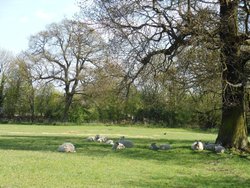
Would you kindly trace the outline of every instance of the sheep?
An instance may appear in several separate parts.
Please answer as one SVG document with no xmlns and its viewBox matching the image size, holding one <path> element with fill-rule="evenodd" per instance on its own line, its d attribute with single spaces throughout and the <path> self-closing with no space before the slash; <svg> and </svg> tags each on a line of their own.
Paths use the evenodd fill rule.
<svg viewBox="0 0 250 188">
<path fill-rule="evenodd" d="M 160 145 L 159 148 L 161 150 L 168 150 L 172 147 L 168 144 L 162 144 L 164 145 Z"/>
<path fill-rule="evenodd" d="M 105 143 L 108 139 L 107 137 L 103 136 L 98 136 L 100 137 L 96 140 L 101 143 Z"/>
<path fill-rule="evenodd" d="M 209 150 L 214 151 L 215 149 L 215 144 L 213 143 L 205 143 L 204 145 L 204 149 L 207 150 Z"/>
<path fill-rule="evenodd" d="M 225 148 L 223 146 L 219 145 L 215 145 L 214 149 L 216 153 L 224 153 L 225 152 Z"/>
<path fill-rule="evenodd" d="M 148 147 L 152 150 L 158 151 L 160 148 L 155 144 L 157 143 L 153 143 Z"/>
<path fill-rule="evenodd" d="M 107 144 L 114 145 L 114 141 L 112 140 L 107 140 L 105 143 Z"/>
<path fill-rule="evenodd" d="M 127 148 L 132 148 L 134 146 L 133 142 L 129 140 L 125 140 L 125 137 L 123 136 L 119 139 L 118 143 L 122 144 Z"/>
<path fill-rule="evenodd" d="M 125 149 L 126 148 L 123 144 L 119 143 L 117 147 L 117 149 Z"/>
<path fill-rule="evenodd" d="M 90 142 L 94 142 L 95 141 L 95 137 L 91 136 L 93 137 L 90 137 L 86 138 L 86 141 Z"/>
<path fill-rule="evenodd" d="M 98 141 L 98 140 L 100 137 L 101 136 L 97 134 L 94 138 L 94 141 Z"/>
<path fill-rule="evenodd" d="M 75 146 L 71 143 L 65 143 L 63 144 L 58 147 L 58 151 L 61 152 L 71 152 L 69 153 L 73 152 L 77 152 L 75 150 Z"/>
<path fill-rule="evenodd" d="M 204 148 L 203 143 L 200 141 L 196 141 L 191 145 L 191 149 L 194 150 L 202 151 Z"/>
<path fill-rule="evenodd" d="M 112 148 L 112 150 L 114 150 L 119 149 L 119 150 L 127 148 L 124 146 L 124 145 L 118 142 L 115 142 Z"/>
</svg>

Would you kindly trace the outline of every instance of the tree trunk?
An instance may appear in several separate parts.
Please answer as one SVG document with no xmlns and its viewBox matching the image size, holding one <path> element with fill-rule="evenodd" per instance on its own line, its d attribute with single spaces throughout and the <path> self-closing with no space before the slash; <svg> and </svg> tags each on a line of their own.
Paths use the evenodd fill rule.
<svg viewBox="0 0 250 188">
<path fill-rule="evenodd" d="M 244 69 L 244 64 L 240 58 L 240 46 L 238 38 L 238 28 L 237 24 L 238 6 L 238 0 L 231 1 L 225 0 L 220 0 L 220 6 L 221 28 L 220 37 L 222 44 L 221 52 L 222 74 L 222 121 L 216 142 L 221 144 L 229 148 L 243 149 L 247 149 L 248 143 L 248 139 L 245 109 L 245 92 Z"/>
<path fill-rule="evenodd" d="M 71 93 L 66 93 L 65 96 L 66 94 L 65 99 L 64 109 L 63 118 L 63 122 L 67 122 L 68 120 L 68 115 L 70 107 L 72 102 L 73 96 Z"/>
<path fill-rule="evenodd" d="M 31 91 L 31 95 L 29 97 L 30 110 L 31 116 L 31 122 L 33 123 L 35 119 L 35 93 L 33 92 L 35 92 L 31 83 L 31 88 L 32 86 Z"/>
</svg>

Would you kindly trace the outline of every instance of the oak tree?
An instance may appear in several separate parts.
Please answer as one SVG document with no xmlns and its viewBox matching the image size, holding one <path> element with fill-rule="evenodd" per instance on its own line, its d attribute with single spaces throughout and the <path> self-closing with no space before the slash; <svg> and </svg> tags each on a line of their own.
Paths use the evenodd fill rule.
<svg viewBox="0 0 250 188">
<path fill-rule="evenodd" d="M 95 0 L 88 3 L 91 7 L 84 16 L 90 16 L 91 21 L 96 23 L 107 29 L 110 33 L 110 42 L 116 54 L 120 54 L 121 59 L 128 64 L 128 73 L 126 77 L 129 83 L 133 82 L 144 69 L 149 66 L 154 66 L 154 58 L 159 55 L 162 56 L 159 69 L 166 72 L 178 61 L 177 57 L 181 55 L 183 51 L 197 47 L 217 51 L 221 54 L 219 56 L 221 69 L 222 85 L 221 91 L 222 95 L 222 119 L 221 124 L 216 142 L 228 147 L 233 147 L 239 149 L 247 149 L 249 144 L 247 137 L 245 110 L 245 103 L 244 99 L 246 83 L 245 65 L 250 59 L 249 41 L 250 13 L 250 4 L 248 0 L 149 0 L 145 1 L 137 0 L 122 0 L 118 1 L 110 0 Z M 86 9 L 86 1 L 82 0 L 80 4 L 84 13 Z"/>
</svg>

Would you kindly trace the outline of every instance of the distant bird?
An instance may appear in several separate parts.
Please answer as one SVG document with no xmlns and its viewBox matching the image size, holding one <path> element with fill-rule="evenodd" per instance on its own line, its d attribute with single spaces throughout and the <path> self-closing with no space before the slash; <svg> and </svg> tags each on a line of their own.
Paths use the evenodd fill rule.
<svg viewBox="0 0 250 188">
<path fill-rule="evenodd" d="M 61 152 L 77 152 L 75 150 L 75 146 L 71 143 L 65 143 L 63 144 L 58 147 L 58 151 Z"/>
<path fill-rule="evenodd" d="M 157 143 L 153 143 L 148 147 L 152 150 L 157 151 L 160 149 L 156 144 Z"/>
<path fill-rule="evenodd" d="M 191 149 L 194 150 L 202 151 L 204 148 L 203 143 L 200 141 L 196 141 L 191 145 Z"/>
</svg>

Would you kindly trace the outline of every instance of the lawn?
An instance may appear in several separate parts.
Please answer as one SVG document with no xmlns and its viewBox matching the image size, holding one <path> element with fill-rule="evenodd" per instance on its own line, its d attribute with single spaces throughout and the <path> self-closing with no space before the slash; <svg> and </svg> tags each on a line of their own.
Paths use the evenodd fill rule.
<svg viewBox="0 0 250 188">
<path fill-rule="evenodd" d="M 236 154 L 228 151 L 224 154 L 216 154 L 210 151 L 195 152 L 190 149 L 192 142 L 197 139 L 204 141 L 215 141 L 216 134 L 180 129 L 151 128 L 110 126 L 90 124 L 85 126 L 58 126 L 24 125 L 0 125 L 0 187 L 6 188 L 19 187 L 41 187 L 45 188 L 78 187 L 102 187 L 107 188 L 112 187 L 116 188 L 123 187 L 151 187 L 155 188 L 166 187 L 184 187 L 249 187 L 250 183 L 250 156 L 246 154 L 242 155 Z M 104 135 L 115 140 L 122 135 L 136 143 L 134 148 L 117 151 L 113 151 L 109 145 L 92 142 L 86 142 L 85 137 L 97 135 L 96 134 Z M 57 152 L 57 147 L 64 142 L 72 142 L 76 147 L 76 153 L 61 153 Z M 172 150 L 162 151 L 152 151 L 147 148 L 152 142 L 161 143 L 168 143 L 172 145 Z"/>
</svg>

